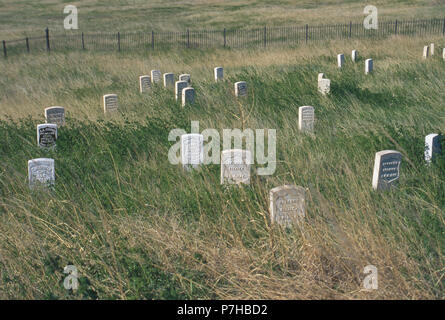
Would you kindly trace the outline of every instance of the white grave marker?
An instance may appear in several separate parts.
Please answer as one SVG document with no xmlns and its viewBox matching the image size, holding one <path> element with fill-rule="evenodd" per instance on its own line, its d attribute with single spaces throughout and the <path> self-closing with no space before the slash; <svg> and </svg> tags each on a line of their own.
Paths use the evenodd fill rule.
<svg viewBox="0 0 445 320">
<path fill-rule="evenodd" d="M 389 189 L 394 186 L 395 182 L 399 179 L 400 173 L 400 167 L 402 158 L 402 154 L 400 152 L 391 150 L 385 150 L 376 153 L 375 158 L 373 177 L 372 181 L 372 185 L 373 189 L 378 190 L 385 190 Z"/>
<path fill-rule="evenodd" d="M 221 67 L 215 67 L 214 70 L 214 78 L 216 82 L 223 80 L 223 68 Z"/>
<path fill-rule="evenodd" d="M 41 124 L 37 125 L 37 143 L 39 147 L 44 148 L 53 148 L 56 146 L 57 134 L 57 124 L 50 123 L 48 124 Z"/>
<path fill-rule="evenodd" d="M 318 76 L 318 82 L 319 82 L 324 79 L 324 75 L 325 77 L 324 73 L 319 73 Z"/>
<path fill-rule="evenodd" d="M 434 134 L 430 134 L 425 137 L 425 160 L 427 163 L 431 163 L 435 156 L 441 153 L 441 139 L 442 139 L 441 135 L 433 133 Z"/>
<path fill-rule="evenodd" d="M 195 92 L 194 88 L 190 87 L 187 87 L 182 90 L 182 107 L 186 106 L 188 104 L 193 104 L 195 100 Z"/>
<path fill-rule="evenodd" d="M 299 107 L 299 112 L 298 110 L 299 117 L 298 122 L 299 130 L 302 131 L 313 131 L 314 127 L 314 119 L 315 121 L 314 112 L 314 107 L 310 106 L 301 106 L 303 107 Z"/>
<path fill-rule="evenodd" d="M 368 74 L 372 72 L 373 70 L 373 60 L 371 59 L 367 59 L 365 62 L 365 74 Z"/>
<path fill-rule="evenodd" d="M 28 161 L 28 175 L 30 189 L 36 186 L 43 186 L 47 187 L 53 185 L 55 181 L 55 176 L 54 159 L 44 158 L 33 159 Z"/>
<path fill-rule="evenodd" d="M 431 56 L 434 56 L 435 52 L 435 45 L 436 44 L 432 43 L 430 45 L 430 52 Z"/>
<path fill-rule="evenodd" d="M 186 81 L 189 85 L 191 81 L 191 77 L 190 74 L 182 74 L 180 75 L 179 76 L 179 81 Z"/>
<path fill-rule="evenodd" d="M 204 159 L 204 154 L 203 135 L 199 134 L 186 134 L 181 136 L 181 160 L 182 164 L 185 169 L 196 168 L 203 163 Z"/>
<path fill-rule="evenodd" d="M 429 46 L 424 46 L 423 51 L 423 57 L 424 59 L 428 58 L 429 54 Z"/>
<path fill-rule="evenodd" d="M 182 95 L 182 90 L 188 86 L 188 83 L 185 81 L 176 81 L 175 84 L 175 94 L 176 100 L 178 100 L 180 95 Z"/>
<path fill-rule="evenodd" d="M 270 190 L 270 206 L 269 210 L 271 218 L 271 222 L 287 227 L 300 223 L 304 218 L 306 214 L 305 201 L 305 190 L 302 186 L 288 185 L 277 187 Z"/>
<path fill-rule="evenodd" d="M 174 74 L 172 73 L 164 73 L 163 77 L 164 87 L 167 88 L 173 88 L 175 85 Z"/>
<path fill-rule="evenodd" d="M 337 55 L 337 59 L 338 67 L 341 68 L 342 68 L 344 63 L 345 63 L 345 59 L 344 54 L 339 54 Z"/>
<path fill-rule="evenodd" d="M 237 97 L 246 96 L 247 94 L 247 83 L 243 81 L 240 81 L 235 83 L 235 96 Z"/>
<path fill-rule="evenodd" d="M 144 75 L 139 77 L 140 91 L 142 93 L 149 91 L 151 88 L 151 77 L 147 75 Z"/>
<path fill-rule="evenodd" d="M 62 107 L 58 106 L 55 106 L 51 107 L 45 108 L 45 115 L 46 123 L 51 123 L 59 125 L 57 126 L 59 127 L 65 125 L 65 109 Z"/>
<path fill-rule="evenodd" d="M 221 184 L 250 184 L 250 165 L 252 160 L 250 151 L 246 150 L 236 149 L 232 149 L 228 150 L 223 150 L 221 154 Z"/>
<path fill-rule="evenodd" d="M 103 101 L 104 111 L 105 113 L 110 112 L 117 111 L 118 107 L 118 98 L 116 94 L 107 94 L 103 96 Z"/>
<path fill-rule="evenodd" d="M 358 51 L 356 50 L 352 50 L 352 55 L 351 53 L 352 58 L 352 61 L 355 62 L 357 61 L 358 57 Z"/>
<path fill-rule="evenodd" d="M 162 81 L 162 75 L 161 71 L 157 70 L 152 70 L 151 73 L 151 79 L 152 83 L 158 83 Z"/>
<path fill-rule="evenodd" d="M 331 83 L 329 79 L 320 79 L 322 80 L 318 81 L 318 91 L 322 93 L 324 95 L 328 94 L 330 91 L 330 83 Z"/>
</svg>

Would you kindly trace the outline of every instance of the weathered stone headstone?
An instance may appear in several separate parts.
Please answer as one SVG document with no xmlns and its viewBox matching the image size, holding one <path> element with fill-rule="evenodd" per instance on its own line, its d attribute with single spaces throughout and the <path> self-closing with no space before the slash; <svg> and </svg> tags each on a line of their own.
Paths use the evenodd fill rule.
<svg viewBox="0 0 445 320">
<path fill-rule="evenodd" d="M 246 96 L 247 94 L 247 83 L 243 81 L 240 81 L 235 83 L 235 96 L 238 97 Z"/>
<path fill-rule="evenodd" d="M 188 86 L 188 83 L 185 81 L 176 81 L 175 84 L 175 94 L 176 100 L 178 100 L 180 96 L 181 94 L 182 96 L 182 90 Z"/>
<path fill-rule="evenodd" d="M 151 88 L 151 77 L 147 75 L 144 75 L 139 77 L 140 91 L 142 93 L 149 91 Z"/>
<path fill-rule="evenodd" d="M 305 201 L 305 190 L 302 186 L 288 185 L 283 186 L 277 187 L 270 190 L 270 207 L 269 209 L 271 218 L 271 222 L 287 227 L 301 223 L 306 214 Z"/>
<path fill-rule="evenodd" d="M 441 154 L 441 144 L 442 136 L 438 134 L 432 133 L 434 134 L 430 134 L 425 137 L 425 160 L 428 164 L 432 162 L 436 155 Z"/>
<path fill-rule="evenodd" d="M 29 187 L 32 188 L 40 186 L 47 187 L 54 185 L 55 180 L 55 176 L 54 159 L 46 158 L 39 158 L 33 159 L 28 161 L 28 171 Z"/>
<path fill-rule="evenodd" d="M 195 99 L 195 92 L 194 88 L 190 87 L 187 87 L 182 90 L 182 105 L 183 107 L 187 105 L 188 104 L 193 104 Z"/>
<path fill-rule="evenodd" d="M 325 77 L 324 73 L 319 73 L 318 75 L 318 79 L 319 83 L 323 78 L 324 80 L 324 75 Z"/>
<path fill-rule="evenodd" d="M 368 74 L 372 72 L 373 70 L 373 60 L 371 59 L 367 59 L 365 62 L 365 74 Z"/>
<path fill-rule="evenodd" d="M 203 163 L 204 159 L 204 154 L 203 135 L 199 134 L 186 134 L 181 136 L 181 160 L 182 164 L 185 169 L 196 168 Z"/>
<path fill-rule="evenodd" d="M 372 181 L 372 185 L 373 189 L 378 190 L 385 190 L 389 189 L 394 186 L 400 175 L 400 167 L 402 158 L 402 154 L 400 152 L 391 150 L 385 150 L 376 153 L 375 158 L 373 177 Z"/>
<path fill-rule="evenodd" d="M 443 48 L 443 60 L 445 60 L 445 48 Z"/>
<path fill-rule="evenodd" d="M 431 56 L 434 56 L 435 52 L 435 45 L 436 44 L 432 43 L 430 45 L 430 52 Z"/>
<path fill-rule="evenodd" d="M 173 88 L 175 85 L 174 74 L 172 73 L 166 73 L 163 75 L 164 87 L 167 88 Z"/>
<path fill-rule="evenodd" d="M 113 112 L 118 110 L 118 98 L 116 94 L 107 94 L 103 96 L 103 101 L 104 111 L 105 113 L 109 112 Z"/>
<path fill-rule="evenodd" d="M 337 59 L 338 67 L 341 68 L 342 68 L 345 61 L 345 59 L 344 54 L 339 54 L 337 55 Z"/>
<path fill-rule="evenodd" d="M 251 154 L 249 150 L 233 149 L 228 150 L 223 150 L 221 154 L 221 184 L 250 184 L 250 166 L 252 162 Z"/>
<path fill-rule="evenodd" d="M 180 75 L 179 76 L 179 81 L 186 81 L 189 85 L 191 81 L 191 77 L 190 74 L 182 74 Z"/>
<path fill-rule="evenodd" d="M 315 118 L 314 113 L 314 107 L 310 106 L 301 106 L 303 107 L 299 107 L 299 112 L 298 110 L 299 116 L 298 122 L 299 130 L 302 131 L 313 131 L 314 127 L 314 122 Z"/>
<path fill-rule="evenodd" d="M 358 51 L 356 50 L 352 50 L 352 55 L 351 53 L 352 58 L 352 61 L 355 62 L 357 61 L 358 57 Z"/>
<path fill-rule="evenodd" d="M 223 68 L 221 67 L 215 67 L 214 70 L 214 78 L 216 82 L 223 80 Z"/>
<path fill-rule="evenodd" d="M 328 94 L 330 91 L 330 80 L 328 79 L 320 79 L 322 80 L 318 81 L 318 91 L 324 95 Z"/>
<path fill-rule="evenodd" d="M 57 126 L 59 127 L 65 125 L 65 109 L 62 107 L 58 106 L 55 106 L 51 107 L 45 108 L 45 115 L 46 123 L 51 123 L 59 125 Z"/>
<path fill-rule="evenodd" d="M 424 59 L 428 58 L 429 54 L 429 46 L 424 46 L 423 51 L 423 57 Z"/>
<path fill-rule="evenodd" d="M 162 81 L 162 75 L 161 71 L 157 70 L 152 70 L 151 73 L 151 79 L 152 83 L 158 83 Z"/>
<path fill-rule="evenodd" d="M 39 147 L 44 148 L 49 148 L 47 149 L 53 148 L 56 146 L 56 142 L 58 134 L 57 129 L 57 124 L 49 123 L 47 124 L 41 124 L 37 125 L 37 142 Z"/>
</svg>

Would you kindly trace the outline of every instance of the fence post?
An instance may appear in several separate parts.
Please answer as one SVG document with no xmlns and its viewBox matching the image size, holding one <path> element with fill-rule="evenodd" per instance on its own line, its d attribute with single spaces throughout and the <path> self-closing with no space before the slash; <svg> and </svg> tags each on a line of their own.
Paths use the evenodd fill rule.
<svg viewBox="0 0 445 320">
<path fill-rule="evenodd" d="M 30 50 L 29 41 L 28 37 L 26 37 L 25 41 L 26 43 L 27 51 L 29 54 Z"/>
<path fill-rule="evenodd" d="M 395 25 L 395 35 L 397 35 L 398 31 L 398 21 L 396 18 Z"/>
<path fill-rule="evenodd" d="M 3 40 L 3 45 L 4 57 L 6 60 L 7 56 L 6 42 L 7 41 Z"/>
<path fill-rule="evenodd" d="M 264 27 L 263 40 L 264 48 L 266 48 L 267 42 L 267 31 L 266 26 Z"/>
<path fill-rule="evenodd" d="M 50 52 L 50 48 L 49 33 L 49 29 L 48 26 L 45 30 L 46 38 L 46 43 L 47 51 Z"/>
<path fill-rule="evenodd" d="M 226 47 L 226 28 L 224 28 L 224 47 Z"/>
<path fill-rule="evenodd" d="M 83 31 L 81 35 L 82 45 L 82 49 L 85 50 L 84 35 Z"/>
<path fill-rule="evenodd" d="M 151 42 L 152 50 L 154 50 L 154 31 L 152 31 L 152 37 Z"/>
<path fill-rule="evenodd" d="M 445 19 L 444 17 L 443 26 L 443 36 L 445 36 Z"/>
<path fill-rule="evenodd" d="M 117 33 L 118 47 L 118 51 L 120 52 L 121 51 L 120 40 L 120 32 Z"/>
<path fill-rule="evenodd" d="M 307 45 L 308 39 L 308 24 L 306 24 L 306 33 L 305 42 Z"/>
<path fill-rule="evenodd" d="M 187 48 L 190 48 L 190 36 L 189 29 L 187 29 Z"/>
<path fill-rule="evenodd" d="M 352 21 L 350 21 L 349 28 L 349 38 L 353 37 L 352 36 Z"/>
</svg>

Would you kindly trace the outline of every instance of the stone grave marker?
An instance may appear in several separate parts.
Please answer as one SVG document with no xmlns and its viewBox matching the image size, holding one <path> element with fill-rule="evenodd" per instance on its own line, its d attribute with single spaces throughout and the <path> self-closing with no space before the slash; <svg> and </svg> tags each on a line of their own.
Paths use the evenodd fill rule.
<svg viewBox="0 0 445 320">
<path fill-rule="evenodd" d="M 46 123 L 51 123 L 59 125 L 57 126 L 59 127 L 65 125 L 65 109 L 62 107 L 58 106 L 55 106 L 51 107 L 45 108 L 45 115 Z"/>
<path fill-rule="evenodd" d="M 240 81 L 235 83 L 235 96 L 238 97 L 246 96 L 247 94 L 247 83 L 243 81 Z"/>
<path fill-rule="evenodd" d="M 175 85 L 174 74 L 172 73 L 164 73 L 163 77 L 164 87 L 167 88 L 173 88 Z"/>
<path fill-rule="evenodd" d="M 190 87 L 185 87 L 187 88 L 182 89 L 182 107 L 186 106 L 188 104 L 193 104 L 195 100 L 195 92 L 194 88 Z"/>
<path fill-rule="evenodd" d="M 179 76 L 179 81 L 186 81 L 189 85 L 191 81 L 191 77 L 190 74 L 182 74 L 180 75 Z"/>
<path fill-rule="evenodd" d="M 352 55 L 351 53 L 352 58 L 352 61 L 355 62 L 357 61 L 358 57 L 358 51 L 356 50 L 352 50 Z"/>
<path fill-rule="evenodd" d="M 140 91 L 142 93 L 149 91 L 151 88 L 151 77 L 147 75 L 144 75 L 139 77 Z"/>
<path fill-rule="evenodd" d="M 324 80 L 324 75 L 325 77 L 324 73 L 319 73 L 318 76 L 318 82 L 320 82 L 323 78 Z"/>
<path fill-rule="evenodd" d="M 436 44 L 432 43 L 430 45 L 430 52 L 431 56 L 434 56 L 435 52 L 435 45 Z"/>
<path fill-rule="evenodd" d="M 184 168 L 187 169 L 196 168 L 203 163 L 204 159 L 204 154 L 203 135 L 199 134 L 186 134 L 181 136 L 181 161 Z"/>
<path fill-rule="evenodd" d="M 424 46 L 423 51 L 423 58 L 426 59 L 428 58 L 429 54 L 429 46 Z"/>
<path fill-rule="evenodd" d="M 329 79 L 320 79 L 322 80 L 318 81 L 318 91 L 324 95 L 328 94 L 330 91 L 330 83 L 331 83 Z"/>
<path fill-rule="evenodd" d="M 386 190 L 392 188 L 398 180 L 400 175 L 400 167 L 402 158 L 402 154 L 400 152 L 391 150 L 385 150 L 376 153 L 375 157 L 373 177 L 372 182 L 372 186 L 374 190 Z"/>
<path fill-rule="evenodd" d="M 37 125 L 37 142 L 39 147 L 49 149 L 53 148 L 56 146 L 57 134 L 58 134 L 57 129 L 57 124 L 49 123 L 47 124 L 41 124 Z"/>
<path fill-rule="evenodd" d="M 221 184 L 250 184 L 250 166 L 252 162 L 251 154 L 249 150 L 233 149 L 228 150 L 223 150 L 221 154 Z"/>
<path fill-rule="evenodd" d="M 435 157 L 436 155 L 441 154 L 441 144 L 442 136 L 438 134 L 432 133 L 434 134 L 430 134 L 425 137 L 425 160 L 427 163 L 431 163 Z"/>
<path fill-rule="evenodd" d="M 39 158 L 33 159 L 28 161 L 28 171 L 29 187 L 32 188 L 40 186 L 48 187 L 54 185 L 55 180 L 55 176 L 54 159 L 46 158 Z"/>
<path fill-rule="evenodd" d="M 153 84 L 158 83 L 162 81 L 162 75 L 161 71 L 157 70 L 151 70 L 151 80 Z"/>
<path fill-rule="evenodd" d="M 185 81 L 176 81 L 175 84 L 175 94 L 176 100 L 178 100 L 180 96 L 181 94 L 182 96 L 182 90 L 188 86 L 188 83 Z"/>
<path fill-rule="evenodd" d="M 344 54 L 339 54 L 337 55 L 337 59 L 338 67 L 341 68 L 342 68 L 345 62 L 345 59 Z"/>
<path fill-rule="evenodd" d="M 443 60 L 445 60 L 445 48 L 443 48 Z"/>
<path fill-rule="evenodd" d="M 303 106 L 298 108 L 299 112 L 298 110 L 299 117 L 298 122 L 299 130 L 302 131 L 313 131 L 314 127 L 314 122 L 315 118 L 314 113 L 314 107 L 310 106 Z"/>
<path fill-rule="evenodd" d="M 223 68 L 221 67 L 215 67 L 214 70 L 214 78 L 216 82 L 223 80 Z"/>
<path fill-rule="evenodd" d="M 116 94 L 107 94 L 103 96 L 103 101 L 104 111 L 105 113 L 109 112 L 113 112 L 118 110 L 118 98 Z"/>
<path fill-rule="evenodd" d="M 371 59 L 367 59 L 365 62 L 365 74 L 368 74 L 372 72 L 373 70 L 373 60 Z"/>
<path fill-rule="evenodd" d="M 300 186 L 290 185 L 286 185 L 277 187 L 270 190 L 270 205 L 269 210 L 272 223 L 276 223 L 283 226 L 288 227 L 300 223 L 304 218 L 306 214 L 305 201 L 305 194 L 306 192 L 304 188 Z"/>
</svg>

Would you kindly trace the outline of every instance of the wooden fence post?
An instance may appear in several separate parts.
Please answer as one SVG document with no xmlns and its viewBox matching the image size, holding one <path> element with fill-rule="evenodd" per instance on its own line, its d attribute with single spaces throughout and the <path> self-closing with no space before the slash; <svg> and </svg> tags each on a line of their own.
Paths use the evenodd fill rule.
<svg viewBox="0 0 445 320">
<path fill-rule="evenodd" d="M 224 28 L 224 47 L 226 47 L 226 28 Z"/>
<path fill-rule="evenodd" d="M 190 36 L 189 29 L 187 29 L 187 48 L 190 48 Z"/>
<path fill-rule="evenodd" d="M 6 42 L 7 41 L 3 40 L 3 47 L 4 57 L 6 60 L 7 56 Z"/>
<path fill-rule="evenodd" d="M 25 41 L 26 43 L 27 51 L 29 54 L 30 50 L 29 41 L 28 37 L 26 37 Z"/>
<path fill-rule="evenodd" d="M 398 21 L 396 18 L 395 25 L 395 35 L 399 34 L 398 33 Z"/>
<path fill-rule="evenodd" d="M 349 28 L 349 38 L 353 37 L 352 36 L 352 21 L 350 21 Z"/>
<path fill-rule="evenodd" d="M 264 43 L 264 48 L 266 48 L 267 42 L 267 30 L 265 25 L 264 30 L 264 35 L 263 39 Z"/>
<path fill-rule="evenodd" d="M 118 47 L 118 51 L 120 52 L 121 51 L 120 38 L 120 32 L 117 33 Z"/>
<path fill-rule="evenodd" d="M 152 51 L 153 49 L 154 51 L 154 31 L 152 31 L 151 40 Z"/>
<path fill-rule="evenodd" d="M 81 37 L 82 45 L 82 49 L 85 50 L 84 34 L 82 31 Z"/>
<path fill-rule="evenodd" d="M 445 36 L 445 19 L 444 17 L 443 24 L 443 36 Z"/>
<path fill-rule="evenodd" d="M 308 39 L 308 24 L 306 24 L 306 33 L 305 42 L 307 45 Z"/>
<path fill-rule="evenodd" d="M 48 26 L 45 30 L 46 42 L 46 47 L 48 52 L 50 52 L 50 46 L 49 33 L 49 29 Z"/>
</svg>

